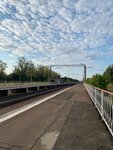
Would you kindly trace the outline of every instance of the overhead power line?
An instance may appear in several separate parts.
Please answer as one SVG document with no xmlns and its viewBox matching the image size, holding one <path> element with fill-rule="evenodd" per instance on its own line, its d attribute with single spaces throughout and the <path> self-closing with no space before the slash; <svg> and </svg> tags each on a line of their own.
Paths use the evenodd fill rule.
<svg viewBox="0 0 113 150">
<path fill-rule="evenodd" d="M 109 17 L 104 29 L 103 32 L 100 33 L 103 34 L 104 36 L 108 36 L 108 34 L 110 30 L 110 28 L 108 28 L 112 17 L 113 17 L 113 11 L 111 13 Z M 102 38 L 100 39 L 100 43 L 102 42 L 103 39 Z M 100 48 L 101 46 L 99 46 L 99 44 L 98 44 L 97 50 L 98 48 Z M 104 34 L 105 31 L 105 34 Z M 99 42 L 98 42 L 99 43 Z"/>
<path fill-rule="evenodd" d="M 25 21 L 23 22 L 27 22 L 26 23 L 31 29 L 31 24 L 23 17 L 23 13 L 22 15 L 20 11 L 19 10 L 19 8 L 18 10 L 16 6 L 14 7 L 9 0 L 7 0 L 7 1 L 14 10 L 16 7 L 16 13 Z M 35 31 L 33 32 L 37 38 L 39 38 L 36 33 Z M 36 22 L 36 19 L 35 20 Z M 31 36 L 32 36 L 32 35 L 31 34 Z"/>
<path fill-rule="evenodd" d="M 98 42 L 97 45 L 97 49 L 101 47 L 100 45 L 99 47 L 99 43 L 102 43 L 102 39 L 103 41 L 102 36 L 108 36 L 108 34 L 110 30 L 111 26 L 109 26 L 111 19 L 113 16 L 113 11 L 112 11 L 108 18 L 104 28 L 104 30 L 99 34 L 103 34 L 101 36 L 101 39 L 96 42 Z M 102 20 L 104 13 L 104 11 L 107 6 L 108 0 L 106 0 L 104 4 L 100 18 L 98 19 L 97 24 L 95 30 L 96 32 L 94 33 L 99 33 L 97 32 L 98 28 L 98 27 Z M 92 41 L 91 40 L 92 36 L 91 35 L 90 42 Z M 89 44 L 91 45 L 91 43 Z M 112 24 L 113 24 L 113 23 L 112 22 Z M 93 31 L 92 30 L 92 32 L 93 32 Z M 105 33 L 105 34 L 104 35 L 104 33 Z"/>
<path fill-rule="evenodd" d="M 14 32 L 10 30 L 10 29 L 5 26 L 0 22 L 0 25 L 7 30 L 13 34 L 17 37 L 22 41 L 26 43 L 27 45 L 33 49 L 37 49 L 34 47 L 25 40 L 19 36 Z M 41 55 L 49 59 L 49 57 L 44 54 L 40 51 L 38 51 Z"/>
<path fill-rule="evenodd" d="M 98 28 L 99 24 L 101 21 L 103 17 L 103 13 L 107 5 L 108 1 L 109 0 L 106 0 L 102 9 L 102 11 L 101 15 L 96 24 L 97 24 L 96 26 L 96 30 L 98 33 Z"/>
<path fill-rule="evenodd" d="M 14 10 L 16 7 L 16 13 L 21 17 L 24 22 L 26 22 L 26 23 L 31 29 L 31 24 L 28 22 L 20 11 L 16 6 L 12 5 L 10 1 L 8 0 L 7 1 Z M 37 32 L 36 34 L 35 29 L 33 32 L 36 37 L 39 38 L 37 35 Z M 58 57 L 55 53 L 53 54 Z M 5 2 L 2 0 L 5 4 L 7 2 Z M 50 58 L 48 57 L 48 59 L 52 59 Z M 36 18 L 35 21 L 37 21 Z M 62 60 L 63 62 L 65 61 L 63 60 Z M 31 36 L 32 36 L 32 35 L 31 34 Z M 36 42 L 36 39 L 35 40 Z"/>
<path fill-rule="evenodd" d="M 16 21 L 16 18 L 13 15 L 11 15 L 5 11 L 4 11 L 4 9 L 0 7 L 0 9 L 5 13 L 11 18 L 12 18 L 15 23 L 17 23 L 18 25 L 21 25 Z M 32 36 L 32 34 L 27 30 L 28 34 L 33 38 L 33 40 L 37 42 L 37 40 Z M 26 37 L 25 33 L 24 36 Z M 22 31 L 22 30 L 21 30 Z M 23 33 L 23 32 L 22 33 Z"/>
<path fill-rule="evenodd" d="M 92 18 L 94 19 L 92 20 L 91 18 L 91 24 L 90 22 L 91 26 L 91 31 L 90 35 L 89 46 L 91 47 L 92 36 L 94 28 L 94 26 L 93 22 L 95 20 L 96 12 L 98 5 L 98 0 L 95 0 L 95 10 L 93 14 L 92 16 L 94 16 Z"/>
</svg>

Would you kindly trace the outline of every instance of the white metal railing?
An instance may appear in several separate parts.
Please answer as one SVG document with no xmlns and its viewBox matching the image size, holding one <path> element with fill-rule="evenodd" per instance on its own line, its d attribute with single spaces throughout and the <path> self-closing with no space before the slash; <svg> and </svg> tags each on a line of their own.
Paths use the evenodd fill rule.
<svg viewBox="0 0 113 150">
<path fill-rule="evenodd" d="M 94 86 L 88 84 L 84 84 L 85 87 L 92 100 L 100 114 L 105 123 L 109 130 L 112 136 L 113 136 L 113 93 L 103 90 Z"/>
</svg>

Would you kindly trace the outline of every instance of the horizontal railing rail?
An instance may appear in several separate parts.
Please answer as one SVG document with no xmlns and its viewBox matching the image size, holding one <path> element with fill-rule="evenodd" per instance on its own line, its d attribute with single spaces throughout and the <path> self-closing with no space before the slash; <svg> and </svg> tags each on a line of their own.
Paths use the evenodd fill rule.
<svg viewBox="0 0 113 150">
<path fill-rule="evenodd" d="M 88 84 L 84 84 L 85 87 L 92 100 L 95 105 L 95 106 L 100 114 L 102 118 L 102 119 L 105 123 L 109 130 L 112 136 L 113 136 L 113 93 L 109 92 L 105 90 L 103 90 L 94 86 Z"/>
</svg>

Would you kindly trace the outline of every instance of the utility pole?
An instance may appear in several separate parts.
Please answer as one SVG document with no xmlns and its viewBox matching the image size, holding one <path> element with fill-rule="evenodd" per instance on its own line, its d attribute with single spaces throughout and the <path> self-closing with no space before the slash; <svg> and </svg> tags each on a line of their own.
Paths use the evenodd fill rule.
<svg viewBox="0 0 113 150">
<path fill-rule="evenodd" d="M 48 80 L 48 81 L 51 80 L 51 70 L 52 66 L 50 66 L 49 69 Z"/>
<path fill-rule="evenodd" d="M 84 74 L 83 81 L 87 80 L 86 79 L 87 73 L 86 72 L 86 68 L 87 68 L 85 64 L 80 64 L 83 65 L 84 69 Z"/>
<path fill-rule="evenodd" d="M 32 82 L 32 70 L 30 70 L 30 82 Z"/>
<path fill-rule="evenodd" d="M 86 79 L 86 75 L 87 77 L 86 70 L 86 65 L 84 63 L 84 82 Z"/>
</svg>

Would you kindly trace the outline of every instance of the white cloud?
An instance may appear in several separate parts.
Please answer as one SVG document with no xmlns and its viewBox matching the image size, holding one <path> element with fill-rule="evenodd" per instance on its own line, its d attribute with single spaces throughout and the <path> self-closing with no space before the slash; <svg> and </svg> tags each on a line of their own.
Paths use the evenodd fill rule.
<svg viewBox="0 0 113 150">
<path fill-rule="evenodd" d="M 94 0 L 80 0 L 76 3 L 75 4 L 75 8 L 78 13 L 86 13 L 86 15 L 92 13 L 92 10 L 96 8 L 95 7 L 96 5 Z"/>
<path fill-rule="evenodd" d="M 72 21 L 74 17 L 74 12 L 73 14 L 71 10 L 64 7 L 61 7 L 63 8 L 59 10 L 59 14 L 65 19 L 69 22 L 71 22 Z"/>
<path fill-rule="evenodd" d="M 82 32 L 89 32 L 89 31 L 91 28 L 91 19 L 90 18 L 86 18 L 86 19 L 79 21 L 76 19 L 73 20 L 71 24 L 71 29 L 72 27 L 73 32 L 79 32 L 77 33 Z"/>
<path fill-rule="evenodd" d="M 107 44 L 113 36 L 113 32 L 112 28 L 113 22 L 112 12 L 113 0 L 105 1 L 107 0 L 100 0 L 96 5 L 96 1 L 92 0 L 19 0 L 21 1 L 15 0 L 9 0 L 12 5 L 13 6 L 7 7 L 6 8 L 7 0 L 0 2 L 0 7 L 7 12 L 2 15 L 1 23 L 7 28 L 17 35 L 11 34 L 8 30 L 1 26 L 0 27 L 0 39 L 2 51 L 7 49 L 11 51 L 14 55 L 23 56 L 28 56 L 36 62 L 36 61 L 43 64 L 60 63 L 79 63 L 83 62 L 88 64 L 89 63 L 93 63 L 99 58 L 109 56 L 113 53 L 112 49 L 113 45 L 111 42 L 107 48 Z M 50 57 L 50 60 L 47 60 L 41 53 Z M 102 52 L 100 48 L 104 49 Z M 21 39 L 17 38 L 18 35 Z M 37 61 L 36 56 L 39 60 Z M 10 16 L 7 15 L 8 12 Z"/>
<path fill-rule="evenodd" d="M 75 6 L 78 1 L 79 0 L 63 0 L 63 5 L 66 7 L 71 9 L 75 9 Z"/>
<path fill-rule="evenodd" d="M 56 11 L 58 11 L 63 7 L 63 3 L 62 0 L 51 0 L 51 3 Z"/>
</svg>

